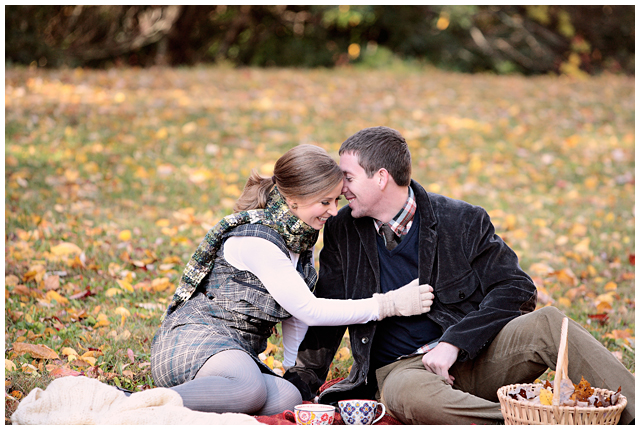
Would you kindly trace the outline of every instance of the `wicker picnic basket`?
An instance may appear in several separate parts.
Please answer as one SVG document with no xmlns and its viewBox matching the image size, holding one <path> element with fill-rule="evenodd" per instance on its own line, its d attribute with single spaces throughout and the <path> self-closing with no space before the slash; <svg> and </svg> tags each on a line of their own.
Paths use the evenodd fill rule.
<svg viewBox="0 0 640 430">
<path fill-rule="evenodd" d="M 546 424 L 583 425 L 616 425 L 627 403 L 627 398 L 620 394 L 616 405 L 607 407 L 572 407 L 559 405 L 560 380 L 568 376 L 568 351 L 567 340 L 568 320 L 565 316 L 562 325 L 561 338 L 555 375 L 552 405 L 542 405 L 520 400 L 515 400 L 507 395 L 510 391 L 530 388 L 540 384 L 515 384 L 501 387 L 497 392 L 501 407 L 501 411 L 507 425 L 542 425 Z M 594 394 L 612 395 L 614 392 L 604 389 L 594 388 Z"/>
</svg>

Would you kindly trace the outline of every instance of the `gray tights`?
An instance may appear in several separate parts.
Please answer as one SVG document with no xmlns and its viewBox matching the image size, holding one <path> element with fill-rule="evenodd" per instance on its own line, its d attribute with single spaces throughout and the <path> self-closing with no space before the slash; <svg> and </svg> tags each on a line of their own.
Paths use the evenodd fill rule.
<svg viewBox="0 0 640 430">
<path fill-rule="evenodd" d="M 292 410 L 295 405 L 302 403 L 302 398 L 296 387 L 285 379 L 272 375 L 263 373 L 255 362 L 246 352 L 239 350 L 227 350 L 216 354 L 208 359 L 196 375 L 194 379 L 185 383 L 171 388 L 181 395 L 185 407 L 198 411 L 223 413 L 227 412 L 244 413 L 254 415 L 273 415 L 288 409 Z"/>
</svg>

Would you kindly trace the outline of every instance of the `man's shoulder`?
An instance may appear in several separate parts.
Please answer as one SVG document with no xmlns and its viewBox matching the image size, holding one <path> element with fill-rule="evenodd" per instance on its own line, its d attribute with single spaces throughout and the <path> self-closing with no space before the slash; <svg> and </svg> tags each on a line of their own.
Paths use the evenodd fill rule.
<svg viewBox="0 0 640 430">
<path fill-rule="evenodd" d="M 477 206 L 465 201 L 427 191 L 425 189 L 421 184 L 414 180 L 411 181 L 411 186 L 418 204 L 421 202 L 425 203 L 426 202 L 439 207 L 463 207 L 476 208 Z"/>
<path fill-rule="evenodd" d="M 481 207 L 473 204 L 466 201 L 461 200 L 450 197 L 444 195 L 427 192 L 428 199 L 435 211 L 436 210 L 458 210 L 475 212 L 485 210 Z"/>
<path fill-rule="evenodd" d="M 418 207 L 421 208 L 421 212 L 430 214 L 439 222 L 447 220 L 455 222 L 477 216 L 484 217 L 487 211 L 480 206 L 468 202 L 443 195 L 426 191 L 416 182 L 414 182 L 414 190 Z"/>
</svg>

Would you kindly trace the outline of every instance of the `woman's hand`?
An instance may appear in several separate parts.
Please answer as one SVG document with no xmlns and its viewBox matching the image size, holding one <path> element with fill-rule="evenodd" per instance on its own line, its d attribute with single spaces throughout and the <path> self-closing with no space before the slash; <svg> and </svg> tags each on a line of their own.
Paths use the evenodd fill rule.
<svg viewBox="0 0 640 430">
<path fill-rule="evenodd" d="M 409 316 L 421 314 L 429 311 L 433 301 L 433 288 L 427 284 L 420 285 L 418 279 L 416 279 L 400 288 L 383 294 L 374 294 L 373 296 L 378 300 L 379 308 L 379 320 L 391 316 Z"/>
</svg>

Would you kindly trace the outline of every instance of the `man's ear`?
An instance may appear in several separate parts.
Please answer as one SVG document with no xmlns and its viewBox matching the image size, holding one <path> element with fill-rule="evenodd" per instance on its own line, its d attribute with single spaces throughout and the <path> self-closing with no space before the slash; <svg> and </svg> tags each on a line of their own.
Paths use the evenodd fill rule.
<svg viewBox="0 0 640 430">
<path fill-rule="evenodd" d="M 383 191 L 386 187 L 390 178 L 389 173 L 386 169 L 382 168 L 381 167 L 376 174 L 378 181 L 378 185 L 380 190 Z"/>
</svg>

